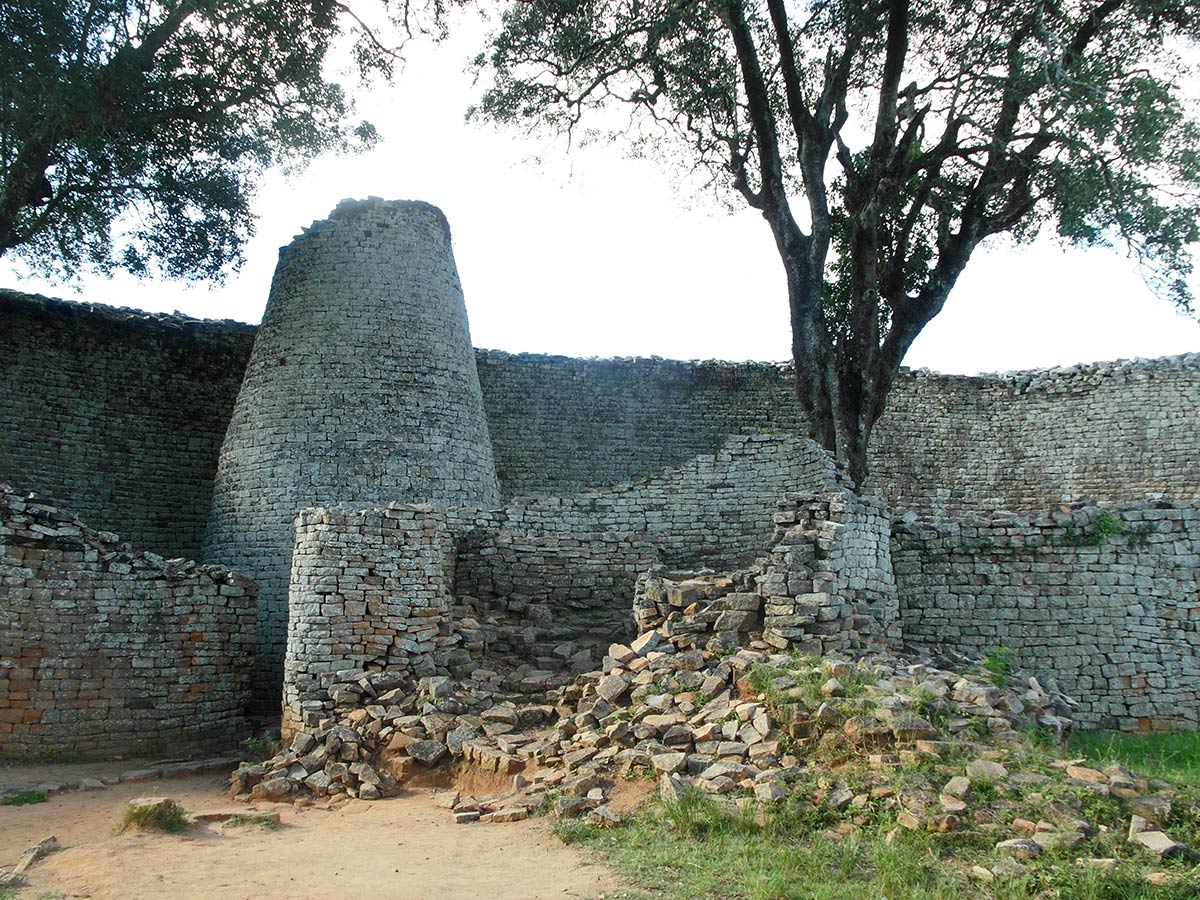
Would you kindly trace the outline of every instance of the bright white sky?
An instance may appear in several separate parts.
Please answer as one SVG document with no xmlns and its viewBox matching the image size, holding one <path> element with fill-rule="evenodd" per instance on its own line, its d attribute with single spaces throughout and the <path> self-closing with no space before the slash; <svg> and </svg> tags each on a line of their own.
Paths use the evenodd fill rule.
<svg viewBox="0 0 1200 900">
<path fill-rule="evenodd" d="M 449 219 L 476 347 L 575 356 L 659 356 L 678 359 L 785 360 L 791 353 L 782 271 L 769 230 L 756 211 L 728 214 L 714 201 L 680 191 L 667 170 L 651 161 L 628 160 L 614 147 L 567 150 L 555 140 L 526 141 L 463 122 L 464 113 L 476 92 L 463 66 L 478 44 L 461 40 L 409 48 L 409 62 L 395 85 L 359 98 L 359 112 L 378 126 L 385 141 L 369 155 L 321 161 L 290 181 L 273 174 L 256 200 L 261 219 L 244 267 L 218 286 L 90 278 L 68 286 L 47 284 L 0 263 L 0 284 L 20 290 L 152 311 L 180 311 L 199 317 L 260 321 L 279 247 L 346 197 L 426 200 L 442 208 Z M 1200 326 L 1148 292 L 1131 261 L 1116 251 L 1065 251 L 1052 244 L 978 252 L 941 314 L 916 341 L 905 364 L 959 374 L 1034 368 L 1120 358 L 1153 357 L 1200 350 Z M 1199 276 L 1192 278 L 1193 293 L 1200 295 Z"/>
</svg>

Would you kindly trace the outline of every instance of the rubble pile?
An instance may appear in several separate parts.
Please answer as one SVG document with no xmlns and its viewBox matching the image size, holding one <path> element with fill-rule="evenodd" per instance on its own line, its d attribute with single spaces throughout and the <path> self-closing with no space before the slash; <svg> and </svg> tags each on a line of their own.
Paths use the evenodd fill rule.
<svg viewBox="0 0 1200 900">
<path fill-rule="evenodd" d="M 978 832 L 994 837 L 1005 874 L 1044 852 L 1069 848 L 1113 827 L 1114 816 L 1126 817 L 1130 844 L 1159 859 L 1194 854 L 1166 831 L 1173 804 L 1171 789 L 1115 765 L 1102 770 L 1049 754 L 1031 754 L 1030 729 L 1061 742 L 1070 731 L 1070 699 L 1033 677 L 1014 678 L 1002 688 L 978 667 L 966 672 L 945 667 L 945 661 L 875 653 L 851 660 L 772 653 L 761 641 L 741 650 L 680 650 L 659 631 L 649 631 L 630 644 L 611 644 L 601 670 L 583 674 L 539 703 L 502 696 L 500 676 L 479 670 L 458 684 L 445 677 L 422 678 L 414 694 L 395 688 L 312 732 L 299 733 L 288 750 L 265 763 L 242 766 L 233 778 L 233 791 L 244 799 L 285 799 L 301 795 L 371 799 L 391 795 L 416 771 L 491 775 L 497 792 L 481 797 L 450 787 L 435 798 L 460 822 L 519 820 L 539 810 L 609 825 L 621 819 L 608 803 L 622 778 L 653 777 L 666 801 L 701 793 L 721 803 L 759 810 L 786 801 L 829 816 L 835 833 L 844 834 L 881 817 L 902 829 Z"/>
</svg>

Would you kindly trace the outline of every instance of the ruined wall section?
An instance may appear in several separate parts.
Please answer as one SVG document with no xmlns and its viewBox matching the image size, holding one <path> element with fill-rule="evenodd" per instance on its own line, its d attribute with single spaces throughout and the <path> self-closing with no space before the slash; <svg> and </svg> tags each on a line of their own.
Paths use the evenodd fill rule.
<svg viewBox="0 0 1200 900">
<path fill-rule="evenodd" d="M 1057 678 L 1066 694 L 1081 703 L 1072 717 L 1084 725 L 1126 729 L 1198 728 L 1200 714 L 1200 505 L 1159 503 L 1104 509 L 1093 506 L 1023 515 L 948 522 L 899 523 L 893 533 L 892 558 L 899 594 L 902 631 L 907 642 L 986 652 L 1007 646 L 1021 667 Z"/>
<path fill-rule="evenodd" d="M 633 606 L 638 634 L 656 631 L 680 649 L 699 646 L 744 646 L 744 635 L 761 634 L 763 640 L 779 650 L 814 655 L 826 655 L 858 650 L 899 638 L 896 589 L 889 554 L 889 522 L 886 506 L 875 498 L 858 496 L 842 488 L 830 486 L 811 495 L 791 494 L 779 501 L 770 549 L 746 568 L 719 574 L 653 571 L 638 580 Z"/>
<path fill-rule="evenodd" d="M 255 627 L 256 586 L 242 576 L 226 569 L 134 551 L 114 534 L 94 531 L 66 511 L 0 484 L 0 757 L 35 757 L 62 754 L 107 757 L 117 754 L 193 753 L 232 748 L 250 730 L 244 715 L 250 696 Z"/>
<path fill-rule="evenodd" d="M 872 460 L 875 481 L 897 511 L 913 510 L 923 515 L 952 516 L 986 509 L 1035 510 L 1065 502 L 1164 499 L 1191 502 L 1200 498 L 1200 353 L 1160 359 L 1110 362 L 996 376 L 949 376 L 925 372 L 903 373 L 874 437 Z"/>
<path fill-rule="evenodd" d="M 448 225 L 440 210 L 422 202 L 347 201 L 282 250 L 267 308 L 221 452 L 205 549 L 207 559 L 245 571 L 260 583 L 260 643 L 263 703 L 278 695 L 285 646 L 293 519 L 300 508 L 324 505 L 374 506 L 392 501 L 427 502 L 445 506 L 498 504 L 499 494 L 462 292 L 454 262 Z"/>
<path fill-rule="evenodd" d="M 55 497 L 96 526 L 118 532 L 135 544 L 166 555 L 199 558 L 209 507 L 217 456 L 253 340 L 254 326 L 72 303 L 0 290 L 0 478 Z"/>
</svg>

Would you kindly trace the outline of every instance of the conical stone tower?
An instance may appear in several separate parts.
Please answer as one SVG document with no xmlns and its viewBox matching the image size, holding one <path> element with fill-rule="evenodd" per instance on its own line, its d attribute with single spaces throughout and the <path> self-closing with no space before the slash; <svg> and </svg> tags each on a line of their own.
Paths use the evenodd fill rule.
<svg viewBox="0 0 1200 900">
<path fill-rule="evenodd" d="M 442 506 L 498 506 L 499 489 L 461 287 L 452 253 L 449 226 L 441 211 L 427 203 L 373 199 L 342 202 L 326 221 L 316 223 L 281 251 L 267 306 L 221 451 L 206 539 L 206 560 L 240 570 L 260 583 L 258 701 L 272 706 L 278 702 L 288 618 L 288 589 L 294 518 L 299 509 L 316 505 L 378 505 L 388 501 L 427 502 Z"/>
</svg>

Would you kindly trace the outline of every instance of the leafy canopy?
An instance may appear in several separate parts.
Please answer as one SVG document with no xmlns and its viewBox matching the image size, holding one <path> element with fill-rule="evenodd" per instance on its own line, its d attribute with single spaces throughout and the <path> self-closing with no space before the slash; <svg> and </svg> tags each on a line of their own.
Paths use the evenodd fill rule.
<svg viewBox="0 0 1200 900">
<path fill-rule="evenodd" d="M 866 475 L 866 447 L 905 354 L 917 335 L 939 311 L 978 244 L 1001 233 L 1023 242 L 1051 230 L 1063 241 L 1087 245 L 1121 243 L 1137 256 L 1154 288 L 1189 312 L 1189 246 L 1200 238 L 1200 129 L 1181 89 L 1200 34 L 1200 6 L 1179 0 L 535 0 L 510 5 L 477 68 L 491 80 L 473 114 L 496 122 L 575 135 L 590 124 L 604 134 L 629 136 L 642 151 L 675 157 L 765 216 L 787 275 L 798 396 L 814 437 L 848 464 L 856 481 Z"/>
<path fill-rule="evenodd" d="M 370 146 L 377 138 L 371 125 L 348 123 L 351 106 L 342 88 L 323 77 L 323 64 L 335 42 L 350 28 L 359 32 L 357 60 L 362 71 L 388 73 L 394 54 L 347 18 L 341 3 L 325 0 L 0 0 L 0 254 L 10 251 L 47 275 L 68 276 L 83 267 L 144 273 L 156 267 L 171 276 L 218 277 L 224 265 L 240 261 L 240 249 L 254 227 L 249 204 L 258 177 L 267 166 L 301 164 L 320 153 Z"/>
<path fill-rule="evenodd" d="M 850 256 L 847 222 L 856 198 L 846 196 L 866 174 L 874 175 L 874 201 L 884 200 L 884 250 L 877 264 L 891 277 L 893 294 L 914 296 L 938 274 L 935 263 L 964 226 L 983 236 L 1004 232 L 1027 241 L 1051 225 L 1062 239 L 1079 244 L 1125 243 L 1154 274 L 1156 287 L 1185 308 L 1191 304 L 1184 279 L 1191 268 L 1186 246 L 1200 239 L 1200 129 L 1182 97 L 1188 76 L 1199 95 L 1194 66 L 1200 14 L 1192 3 L 1157 0 L 1092 2 L 1044 0 L 917 0 L 911 3 L 774 0 L 537 0 L 512 4 L 476 67 L 493 80 L 472 114 L 501 123 L 577 134 L 591 123 L 664 150 L 760 209 L 779 178 L 790 202 L 819 207 L 797 211 L 805 227 L 823 227 L 821 205 L 827 209 L 837 250 L 825 275 L 836 284 L 843 273 L 836 260 Z M 888 21 L 896 6 L 904 6 L 903 51 L 889 56 Z M 883 116 L 891 139 L 882 160 L 873 144 Z"/>
</svg>

